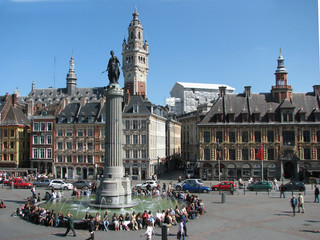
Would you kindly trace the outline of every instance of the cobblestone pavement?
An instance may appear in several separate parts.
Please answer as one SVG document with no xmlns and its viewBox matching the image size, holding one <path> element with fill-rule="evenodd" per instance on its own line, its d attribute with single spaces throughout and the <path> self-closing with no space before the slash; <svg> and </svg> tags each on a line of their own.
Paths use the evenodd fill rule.
<svg viewBox="0 0 320 240">
<path fill-rule="evenodd" d="M 289 201 L 291 197 L 291 193 L 286 193 L 286 199 L 279 198 L 279 192 L 271 191 L 270 194 L 263 192 L 246 192 L 244 196 L 243 190 L 239 190 L 238 194 L 232 195 L 226 194 L 226 202 L 221 204 L 221 195 L 217 192 L 211 192 L 208 194 L 199 194 L 206 206 L 206 213 L 198 219 L 192 220 L 187 223 L 189 236 L 185 239 L 196 240 L 219 239 L 241 240 L 256 239 L 260 240 L 267 239 L 275 239 L 279 240 L 286 239 L 294 240 L 299 239 L 305 239 L 316 240 L 320 239 L 320 233 L 316 233 L 320 228 L 320 203 L 313 203 L 313 190 L 308 185 L 305 197 L 305 206 L 306 210 L 305 214 L 299 213 L 293 218 Z M 12 190 L 8 187 L 0 185 L 0 199 L 4 200 L 7 206 L 5 209 L 0 209 L 0 240 L 25 240 L 44 239 L 48 240 L 55 239 L 63 239 L 64 228 L 54 228 L 36 225 L 25 221 L 17 217 L 10 217 L 11 213 L 18 207 L 22 205 L 30 194 L 30 190 L 20 189 Z M 110 232 L 97 231 L 95 234 L 95 239 L 118 239 L 125 240 L 146 239 L 140 236 L 145 231 L 123 231 L 119 232 L 109 231 Z M 89 237 L 88 231 L 82 230 L 77 230 L 77 237 L 68 236 L 64 239 L 85 239 Z M 170 230 L 169 240 L 176 239 L 175 234 L 178 228 L 174 225 Z M 161 240 L 161 229 L 156 227 L 155 231 L 156 235 L 153 239 L 157 240 Z M 38 188 L 37 191 L 43 195 L 46 190 Z M 216 182 L 205 182 L 208 186 Z M 173 179 L 168 179 L 164 180 L 159 180 L 168 182 Z M 71 194 L 70 191 L 65 191 L 66 195 Z"/>
</svg>

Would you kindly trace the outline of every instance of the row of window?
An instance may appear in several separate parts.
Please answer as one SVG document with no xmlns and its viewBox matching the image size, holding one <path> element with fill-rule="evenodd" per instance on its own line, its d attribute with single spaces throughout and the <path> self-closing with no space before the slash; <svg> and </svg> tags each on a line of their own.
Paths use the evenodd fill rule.
<svg viewBox="0 0 320 240">
<path fill-rule="evenodd" d="M 6 129 L 3 129 L 3 137 L 9 137 L 9 131 L 10 133 L 10 137 L 15 137 L 15 131 L 16 130 L 12 129 L 10 131 Z"/>
<path fill-rule="evenodd" d="M 33 148 L 32 151 L 32 158 L 37 159 L 35 158 L 44 159 L 51 159 L 52 157 L 52 149 L 50 148 Z"/>
<path fill-rule="evenodd" d="M 78 116 L 76 120 L 77 120 L 77 123 L 83 123 L 85 122 L 90 123 L 94 123 L 95 121 L 95 116 L 91 115 L 87 117 L 85 116 Z M 66 120 L 67 123 L 74 123 L 75 119 L 76 118 L 72 116 L 64 117 L 60 116 L 59 118 L 58 116 L 58 123 L 62 123 Z M 106 116 L 105 114 L 101 114 L 101 121 L 99 122 L 104 123 L 106 120 Z"/>
<path fill-rule="evenodd" d="M 85 144 L 82 142 L 78 142 L 76 146 L 76 149 L 79 150 L 85 150 L 85 146 L 86 144 L 86 149 L 88 150 L 92 150 L 94 149 L 94 145 L 93 142 L 89 142 Z M 67 143 L 62 142 L 58 142 L 57 145 L 57 149 L 60 150 L 66 149 L 68 150 L 72 150 L 73 148 L 73 142 L 65 142 Z M 101 148 L 102 146 L 104 150 L 104 144 L 101 144 Z"/>
<path fill-rule="evenodd" d="M 147 144 L 147 135 L 125 135 L 125 144 Z M 131 139 L 132 137 L 132 141 L 131 143 Z"/>
<path fill-rule="evenodd" d="M 132 129 L 136 130 L 138 129 L 145 130 L 146 128 L 146 124 L 147 124 L 146 120 L 125 120 L 125 129 L 127 130 Z"/>
<path fill-rule="evenodd" d="M 136 149 L 134 150 L 126 150 L 125 153 L 125 157 L 128 158 L 135 158 L 133 159 L 142 158 L 147 158 L 147 151 L 146 149 L 140 150 L 136 150 Z"/>
<path fill-rule="evenodd" d="M 42 136 L 37 135 L 33 135 L 33 143 L 34 145 L 38 144 L 43 145 L 45 144 L 50 145 L 52 144 L 52 135 L 40 135 Z"/>
<path fill-rule="evenodd" d="M 228 159 L 224 159 L 223 155 L 223 151 L 221 148 L 220 150 L 217 154 L 217 160 L 236 160 L 236 150 L 234 149 L 228 149 Z M 253 159 L 258 160 L 256 157 L 258 150 L 259 149 L 255 149 L 255 151 L 254 156 L 250 156 L 249 153 L 249 149 L 241 149 L 241 157 L 240 155 L 241 160 L 248 160 Z M 275 149 L 273 148 L 268 148 L 266 154 L 266 159 L 264 160 L 274 160 L 275 158 Z M 311 159 L 311 149 L 309 148 L 304 148 L 303 151 L 303 159 L 307 160 Z M 205 147 L 204 152 L 204 160 L 212 160 L 211 157 L 211 149 Z M 320 160 L 320 148 L 318 148 L 317 151 L 317 160 Z"/>
<path fill-rule="evenodd" d="M 295 144 L 295 131 L 282 131 L 283 141 L 284 145 L 290 145 Z M 303 142 L 311 142 L 311 132 L 308 130 L 306 130 L 302 132 L 302 138 Z M 267 142 L 273 143 L 275 140 L 274 132 L 274 130 L 267 131 Z M 210 143 L 211 141 L 211 136 L 210 131 L 204 131 L 203 134 L 203 139 L 205 143 Z M 247 131 L 242 131 L 241 134 L 241 142 L 249 142 L 249 132 Z M 231 130 L 228 134 L 228 138 L 229 142 L 236 142 L 236 132 Z M 216 134 L 216 142 L 222 143 L 224 141 L 223 136 L 223 132 L 221 131 L 217 131 Z M 254 134 L 254 141 L 257 142 L 261 142 L 262 137 L 261 132 L 262 131 L 255 131 Z M 320 142 L 320 131 L 316 131 L 316 136 L 317 142 Z"/>
<path fill-rule="evenodd" d="M 80 128 L 75 132 L 76 136 L 87 136 L 91 137 L 94 136 L 94 129 L 90 128 L 86 129 Z M 73 131 L 73 129 L 63 129 L 59 128 L 58 130 L 57 128 L 57 136 L 61 137 L 62 136 L 67 136 L 69 137 L 74 136 Z M 101 129 L 101 136 L 105 136 L 105 129 Z"/>
<path fill-rule="evenodd" d="M 78 163 L 93 163 L 93 159 L 94 160 L 92 155 L 77 155 L 74 160 Z M 73 161 L 73 155 L 61 156 L 63 155 L 57 155 L 57 162 L 60 163 L 66 162 L 67 163 L 72 163 Z"/>
<path fill-rule="evenodd" d="M 48 131 L 52 131 L 53 129 L 53 123 L 51 122 L 33 122 L 33 131 L 35 132 L 42 131 L 40 132 Z"/>
</svg>

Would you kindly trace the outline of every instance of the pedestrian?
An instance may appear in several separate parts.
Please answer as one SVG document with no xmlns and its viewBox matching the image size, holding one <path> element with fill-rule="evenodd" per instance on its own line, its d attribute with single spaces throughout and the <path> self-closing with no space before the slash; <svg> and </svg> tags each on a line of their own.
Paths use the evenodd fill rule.
<svg viewBox="0 0 320 240">
<path fill-rule="evenodd" d="M 90 234 L 90 237 L 86 240 L 94 240 L 94 232 L 95 226 L 94 217 L 90 215 L 90 219 L 88 223 L 88 230 Z"/>
<path fill-rule="evenodd" d="M 185 220 L 181 219 L 178 227 L 177 238 L 177 239 L 181 240 L 185 240 L 185 236 L 184 225 L 184 221 Z"/>
<path fill-rule="evenodd" d="M 64 236 L 68 236 L 67 235 L 71 229 L 73 233 L 74 238 L 75 236 L 76 238 L 76 233 L 74 229 L 74 220 L 72 214 L 71 215 L 70 211 L 68 211 L 66 217 L 68 221 L 68 223 L 66 224 L 68 224 L 66 232 L 64 235 Z"/>
<path fill-rule="evenodd" d="M 279 188 L 280 194 L 280 198 L 282 198 L 282 195 L 284 199 L 285 197 L 284 187 L 282 183 Z"/>
<path fill-rule="evenodd" d="M 108 228 L 110 221 L 110 219 L 108 211 L 106 211 L 104 215 L 103 221 L 104 227 L 105 229 L 103 230 L 108 232 Z"/>
<path fill-rule="evenodd" d="M 298 203 L 297 198 L 296 200 L 295 195 L 293 195 L 290 201 L 291 206 L 293 211 L 293 216 L 295 216 L 295 209 Z"/>
<path fill-rule="evenodd" d="M 319 202 L 319 189 L 316 184 L 315 187 L 314 194 L 315 198 L 314 202 L 320 203 Z"/>
<path fill-rule="evenodd" d="M 154 232 L 153 227 L 151 222 L 149 222 L 147 228 L 147 229 L 144 235 L 147 236 L 146 240 L 152 240 L 152 235 L 154 235 Z"/>
<path fill-rule="evenodd" d="M 298 213 L 300 213 L 300 207 L 302 209 L 302 213 L 304 213 L 304 209 L 305 211 L 304 206 L 304 198 L 301 193 L 299 193 L 298 202 Z"/>
<path fill-rule="evenodd" d="M 183 221 L 183 227 L 185 236 L 188 237 L 187 230 L 187 220 L 184 214 L 182 214 L 181 218 Z"/>
</svg>

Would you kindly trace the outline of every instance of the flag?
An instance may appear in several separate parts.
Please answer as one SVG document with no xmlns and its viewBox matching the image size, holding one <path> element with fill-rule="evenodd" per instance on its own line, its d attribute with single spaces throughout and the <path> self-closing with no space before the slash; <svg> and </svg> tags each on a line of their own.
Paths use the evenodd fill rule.
<svg viewBox="0 0 320 240">
<path fill-rule="evenodd" d="M 261 141 L 260 146 L 256 155 L 256 158 L 262 161 L 263 161 L 263 150 L 262 143 Z"/>
<path fill-rule="evenodd" d="M 217 145 L 217 151 L 218 159 L 221 159 L 221 149 L 219 144 L 219 140 L 218 142 Z"/>
</svg>

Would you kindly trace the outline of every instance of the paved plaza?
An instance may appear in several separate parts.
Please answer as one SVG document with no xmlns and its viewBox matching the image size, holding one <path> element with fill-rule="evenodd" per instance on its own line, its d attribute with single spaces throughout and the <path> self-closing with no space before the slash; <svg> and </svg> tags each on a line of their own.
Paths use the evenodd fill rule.
<svg viewBox="0 0 320 240">
<path fill-rule="evenodd" d="M 250 239 L 255 239 L 259 240 L 268 239 L 289 239 L 293 240 L 300 239 L 309 239 L 316 240 L 320 239 L 320 233 L 316 233 L 320 228 L 320 203 L 314 203 L 313 189 L 308 184 L 305 199 L 305 206 L 306 210 L 305 214 L 299 213 L 293 218 L 289 201 L 291 197 L 291 192 L 287 192 L 285 199 L 279 197 L 279 192 L 272 191 L 269 195 L 265 192 L 246 192 L 245 196 L 243 190 L 239 190 L 239 194 L 232 195 L 226 194 L 226 203 L 221 203 L 221 195 L 217 192 L 211 192 L 208 194 L 199 194 L 206 206 L 206 213 L 198 219 L 192 220 L 187 223 L 189 237 L 185 238 L 192 240 L 223 239 L 233 240 Z M 77 230 L 77 237 L 72 237 L 72 234 L 66 237 L 63 236 L 65 229 L 48 227 L 33 224 L 25 221 L 17 217 L 10 217 L 11 213 L 18 207 L 22 206 L 31 193 L 29 189 L 18 189 L 12 190 L 8 187 L 0 185 L 0 199 L 4 200 L 8 208 L 0 209 L 0 240 L 25 240 L 44 239 L 48 240 L 55 239 L 85 239 L 89 237 L 88 231 L 84 230 Z M 106 232 L 98 230 L 95 234 L 95 239 L 116 239 L 127 240 L 146 239 L 140 236 L 144 231 L 122 231 L 118 232 L 112 231 Z M 176 239 L 177 226 L 170 227 L 170 235 L 168 239 Z M 155 230 L 156 235 L 152 239 L 161 240 L 161 229 L 157 227 Z M 43 196 L 46 190 L 38 188 L 37 191 Z M 71 191 L 65 191 L 66 195 L 71 194 Z M 208 186 L 215 182 L 206 182 Z"/>
</svg>

